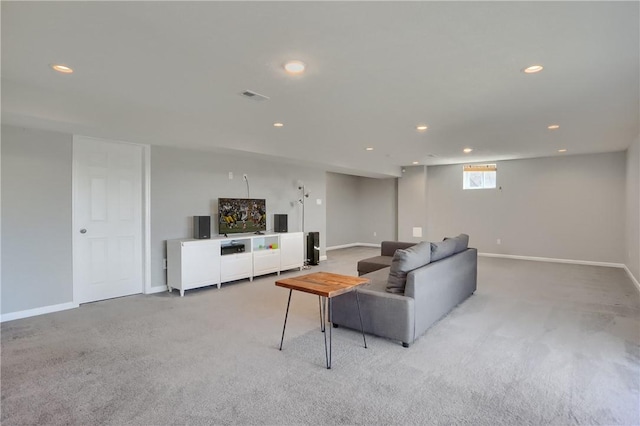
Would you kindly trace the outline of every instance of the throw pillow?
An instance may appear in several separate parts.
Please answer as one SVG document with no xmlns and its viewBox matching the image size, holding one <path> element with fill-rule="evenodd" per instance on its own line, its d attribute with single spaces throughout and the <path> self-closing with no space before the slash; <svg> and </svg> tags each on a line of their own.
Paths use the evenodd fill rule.
<svg viewBox="0 0 640 426">
<path fill-rule="evenodd" d="M 456 247 L 454 251 L 454 254 L 465 250 L 468 248 L 469 236 L 469 235 L 462 233 L 455 237 L 447 237 L 443 240 L 448 240 L 450 239 L 456 241 Z"/>
<path fill-rule="evenodd" d="M 431 255 L 431 243 L 425 241 L 406 249 L 399 249 L 395 251 L 390 268 L 386 291 L 390 293 L 399 294 L 404 294 L 407 273 L 413 270 L 430 263 Z"/>
<path fill-rule="evenodd" d="M 431 247 L 431 261 L 434 262 L 441 259 L 451 256 L 454 252 L 456 248 L 456 241 L 453 239 L 445 239 L 444 241 L 435 243 L 430 243 Z"/>
</svg>

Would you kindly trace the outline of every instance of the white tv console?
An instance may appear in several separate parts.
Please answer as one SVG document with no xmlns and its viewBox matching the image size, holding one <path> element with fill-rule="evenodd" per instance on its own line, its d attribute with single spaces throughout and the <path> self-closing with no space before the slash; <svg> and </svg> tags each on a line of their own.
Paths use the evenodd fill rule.
<svg viewBox="0 0 640 426">
<path fill-rule="evenodd" d="M 216 284 L 219 289 L 222 283 L 247 278 L 252 281 L 253 277 L 276 272 L 279 276 L 281 271 L 297 268 L 301 270 L 304 264 L 303 232 L 293 232 L 258 235 L 239 235 L 232 237 L 217 237 L 209 239 L 183 239 L 167 240 L 167 285 L 170 292 L 175 288 L 180 290 L 180 295 L 185 296 L 183 291 Z M 223 247 L 228 247 L 233 244 L 245 247 L 243 252 L 232 252 L 228 249 L 229 254 L 221 254 Z"/>
</svg>

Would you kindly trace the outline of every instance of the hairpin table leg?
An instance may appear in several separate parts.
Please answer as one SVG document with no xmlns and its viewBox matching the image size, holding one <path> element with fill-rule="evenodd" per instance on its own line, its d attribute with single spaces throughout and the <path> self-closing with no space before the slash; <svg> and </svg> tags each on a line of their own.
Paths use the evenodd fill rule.
<svg viewBox="0 0 640 426">
<path fill-rule="evenodd" d="M 361 314 L 359 302 L 358 291 L 359 290 L 355 289 L 355 293 L 358 311 L 361 329 L 362 334 L 364 343 L 364 347 L 367 348 L 366 338 L 365 335 L 363 327 L 362 319 Z"/>
<path fill-rule="evenodd" d="M 289 293 L 287 307 L 284 322 L 283 329 L 280 346 L 279 350 L 282 350 L 282 348 L 284 336 L 288 314 L 290 303 L 292 292 L 291 288 Z"/>
</svg>

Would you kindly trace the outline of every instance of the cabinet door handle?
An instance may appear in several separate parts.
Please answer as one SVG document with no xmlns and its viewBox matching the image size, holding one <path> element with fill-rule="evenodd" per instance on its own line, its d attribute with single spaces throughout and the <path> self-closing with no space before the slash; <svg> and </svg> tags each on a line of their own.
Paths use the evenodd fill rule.
<svg viewBox="0 0 640 426">
<path fill-rule="evenodd" d="M 84 234 L 88 231 L 84 228 L 82 228 L 81 230 L 80 228 L 80 233 L 83 234 Z"/>
</svg>

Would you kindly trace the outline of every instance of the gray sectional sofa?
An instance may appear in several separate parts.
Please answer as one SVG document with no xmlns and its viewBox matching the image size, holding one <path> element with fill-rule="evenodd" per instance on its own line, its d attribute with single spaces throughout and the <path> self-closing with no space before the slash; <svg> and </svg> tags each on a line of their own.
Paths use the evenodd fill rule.
<svg viewBox="0 0 640 426">
<path fill-rule="evenodd" d="M 358 273 L 370 270 L 361 276 L 371 279 L 369 284 L 357 288 L 364 332 L 402 342 L 403 346 L 408 347 L 432 325 L 475 292 L 477 280 L 477 249 L 468 247 L 468 236 L 462 234 L 457 237 L 434 243 L 426 242 L 416 243 L 399 243 L 392 256 L 381 254 L 391 259 L 384 258 L 378 263 L 368 258 L 362 266 L 358 264 Z M 332 299 L 332 321 L 335 327 L 340 325 L 360 331 L 360 325 L 354 291 Z M 394 245 L 385 243 L 386 253 Z"/>
</svg>

